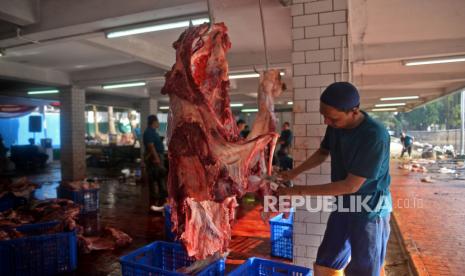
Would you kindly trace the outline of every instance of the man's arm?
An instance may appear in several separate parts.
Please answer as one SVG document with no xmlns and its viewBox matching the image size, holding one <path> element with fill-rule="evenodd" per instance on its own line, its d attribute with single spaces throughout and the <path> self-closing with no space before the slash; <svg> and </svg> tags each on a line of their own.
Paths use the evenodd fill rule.
<svg viewBox="0 0 465 276">
<path fill-rule="evenodd" d="M 313 155 L 300 165 L 293 169 L 293 170 L 282 172 L 281 175 L 285 181 L 290 180 L 294 178 L 301 173 L 305 171 L 313 168 L 321 164 L 327 159 L 329 155 L 329 151 L 325 150 L 327 149 L 319 148 Z"/>
<path fill-rule="evenodd" d="M 354 175 L 349 173 L 349 175 L 343 180 L 321 185 L 305 186 L 300 185 L 288 188 L 279 188 L 277 192 L 281 195 L 296 195 L 307 196 L 320 195 L 324 196 L 327 195 L 331 196 L 335 196 L 354 193 L 359 190 L 363 183 L 365 182 L 366 178 Z"/>
</svg>

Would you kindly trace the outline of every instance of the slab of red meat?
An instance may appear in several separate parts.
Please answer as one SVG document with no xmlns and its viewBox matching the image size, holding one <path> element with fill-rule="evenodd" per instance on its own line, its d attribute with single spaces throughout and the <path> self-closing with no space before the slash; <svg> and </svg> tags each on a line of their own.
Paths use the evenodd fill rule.
<svg viewBox="0 0 465 276">
<path fill-rule="evenodd" d="M 258 99 L 259 111 L 255 122 L 247 139 L 241 139 L 230 107 L 228 69 L 226 53 L 231 46 L 227 33 L 227 28 L 222 22 L 210 27 L 206 24 L 187 29 L 173 45 L 176 50 L 176 62 L 166 76 L 166 82 L 161 92 L 170 96 L 170 110 L 168 126 L 169 159 L 170 165 L 168 180 L 169 201 L 171 208 L 173 229 L 184 244 L 189 255 L 201 260 L 217 252 L 222 253 L 227 250 L 237 197 L 242 197 L 246 192 L 267 191 L 268 185 L 262 179 L 262 175 L 271 174 L 271 158 L 278 136 L 275 132 L 276 124 L 273 112 L 273 99 L 282 93 L 283 86 L 278 70 L 270 70 L 261 74 Z"/>
<path fill-rule="evenodd" d="M 31 193 L 36 189 L 38 188 L 38 185 L 33 183 L 29 181 L 27 177 L 22 177 L 14 181 L 10 179 L 5 177 L 0 180 L 0 198 L 7 194 L 11 192 L 13 194 L 18 197 L 20 197 L 29 198 Z"/>
<path fill-rule="evenodd" d="M 80 212 L 80 206 L 72 201 L 67 199 L 51 199 L 53 200 L 42 201 L 34 206 L 34 207 L 31 211 L 36 220 L 41 222 L 54 221 L 61 221 L 63 225 L 63 229 L 66 231 L 72 231 L 77 226 L 75 221 Z"/>
<path fill-rule="evenodd" d="M 0 230 L 0 241 L 3 240 L 7 240 L 19 238 L 23 237 L 24 235 L 16 230 L 17 229 L 6 229 L 4 230 Z"/>
<path fill-rule="evenodd" d="M 129 245 L 132 241 L 131 237 L 125 233 L 117 229 L 110 227 L 105 227 L 101 235 L 99 236 L 85 237 L 81 235 L 78 236 L 79 241 L 79 245 L 81 249 L 84 253 L 88 253 L 94 250 L 112 250 L 116 248 L 123 247 Z"/>
</svg>

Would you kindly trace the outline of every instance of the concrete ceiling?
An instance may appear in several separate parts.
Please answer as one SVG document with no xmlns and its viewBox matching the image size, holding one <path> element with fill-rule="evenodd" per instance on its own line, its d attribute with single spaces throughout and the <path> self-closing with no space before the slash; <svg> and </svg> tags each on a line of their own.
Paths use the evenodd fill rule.
<svg viewBox="0 0 465 276">
<path fill-rule="evenodd" d="M 118 0 L 85 0 L 81 1 L 65 0 L 6 0 L 9 5 L 0 7 L 0 39 L 0 48 L 5 49 L 6 55 L 0 59 L 0 76 L 6 79 L 52 86 L 78 85 L 87 89 L 92 98 L 98 98 L 104 102 L 106 97 L 126 99 L 126 104 L 131 105 L 150 95 L 156 95 L 160 100 L 162 105 L 167 103 L 168 98 L 159 94 L 164 80 L 164 73 L 170 69 L 175 60 L 175 54 L 172 45 L 184 29 L 177 29 L 112 39 L 105 39 L 105 31 L 146 22 L 163 20 L 197 14 L 208 16 L 207 1 L 185 0 L 163 0 L 159 1 L 143 0 L 132 1 Z M 228 55 L 231 72 L 251 72 L 254 66 L 262 69 L 265 61 L 260 27 L 258 1 L 242 0 L 238 1 L 213 1 L 213 13 L 215 22 L 225 22 L 229 29 L 229 34 L 233 45 Z M 287 82 L 291 88 L 291 25 L 290 8 L 282 5 L 276 0 L 266 0 L 264 4 L 265 21 L 268 32 L 268 43 L 270 62 L 273 67 L 281 68 L 287 72 Z M 257 79 L 232 81 L 231 97 L 234 102 L 242 102 L 247 106 L 254 106 L 256 101 Z M 148 83 L 146 88 L 121 89 L 109 91 L 102 90 L 99 86 L 105 83 L 129 81 L 145 79 Z M 18 86 L 16 90 L 10 86 L 1 90 L 25 96 L 24 86 Z M 284 104 L 293 98 L 289 90 L 279 101 Z M 34 5 L 40 5 L 40 13 L 34 13 Z M 20 31 L 15 30 L 15 25 L 19 26 Z"/>
<path fill-rule="evenodd" d="M 68 41 L 49 44 L 45 46 L 40 46 L 18 49 L 13 48 L 8 50 L 8 54 L 3 60 L 17 63 L 26 64 L 39 67 L 62 71 L 67 73 L 95 68 L 111 66 L 121 64 L 129 63 L 135 61 L 131 57 L 125 56 L 116 52 L 95 47 L 79 41 Z"/>
<path fill-rule="evenodd" d="M 0 49 L 5 49 L 6 56 L 0 58 L 0 79 L 16 81 L 19 85 L 0 86 L 0 94 L 26 95 L 24 83 L 47 86 L 59 86 L 76 85 L 86 88 L 89 93 L 88 99 L 103 103 L 133 106 L 150 95 L 158 97 L 162 105 L 167 102 L 167 98 L 159 94 L 164 74 L 174 62 L 174 51 L 171 46 L 183 30 L 177 29 L 106 40 L 104 31 L 136 24 L 185 17 L 191 15 L 208 15 L 206 0 L 98 0 L 2 0 L 0 7 Z M 409 102 L 405 110 L 452 92 L 465 85 L 465 63 L 405 67 L 401 61 L 408 59 L 465 54 L 465 1 L 461 0 L 399 0 L 381 1 L 349 0 L 349 27 L 350 36 L 348 48 L 353 80 L 360 88 L 364 107 L 369 108 L 378 103 L 381 96 L 420 95 L 421 99 Z M 263 69 L 265 61 L 257 0 L 213 0 L 212 5 L 215 22 L 225 22 L 228 27 L 232 45 L 228 58 L 231 72 L 251 72 L 254 66 Z M 277 0 L 263 0 L 267 40 L 271 65 L 286 71 L 286 81 L 290 89 L 279 99 L 278 108 L 286 106 L 286 102 L 292 100 L 291 59 L 292 46 L 291 31 L 291 11 Z M 248 108 L 255 105 L 258 79 L 244 79 L 231 81 L 231 102 L 243 102 Z M 105 83 L 128 81 L 146 79 L 148 87 L 105 91 L 99 87 Z"/>
<path fill-rule="evenodd" d="M 418 100 L 403 101 L 408 105 L 398 110 L 409 110 L 417 106 L 465 87 L 465 62 L 416 66 L 404 66 L 403 61 L 415 59 L 461 55 L 465 55 L 465 0 L 432 0 L 428 1 L 418 0 L 405 1 L 401 0 L 379 1 L 349 0 L 350 37 L 351 43 L 349 43 L 352 64 L 353 80 L 360 89 L 365 107 L 372 107 L 379 102 L 380 97 L 415 96 L 421 96 Z"/>
</svg>

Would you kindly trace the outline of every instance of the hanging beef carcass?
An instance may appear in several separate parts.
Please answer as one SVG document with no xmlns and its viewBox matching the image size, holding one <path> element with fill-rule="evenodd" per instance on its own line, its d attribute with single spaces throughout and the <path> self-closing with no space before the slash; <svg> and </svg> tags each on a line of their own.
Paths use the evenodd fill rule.
<svg viewBox="0 0 465 276">
<path fill-rule="evenodd" d="M 211 26 L 205 24 L 187 29 L 173 45 L 176 50 L 176 63 L 166 75 L 166 81 L 161 93 L 169 95 L 170 101 L 170 111 L 168 125 L 169 157 L 170 167 L 168 182 L 169 203 L 171 207 L 173 229 L 186 247 L 189 255 L 199 259 L 203 259 L 215 253 L 222 253 L 226 251 L 231 237 L 231 224 L 234 218 L 237 197 L 241 197 L 247 192 L 268 193 L 269 185 L 262 179 L 265 174 L 271 175 L 271 159 L 278 137 L 274 113 L 274 98 L 280 95 L 284 86 L 278 70 L 269 70 L 261 74 L 258 95 L 259 111 L 251 131 L 246 139 L 241 139 L 230 107 L 228 69 L 226 53 L 231 46 L 227 33 L 227 28 L 222 22 Z"/>
</svg>

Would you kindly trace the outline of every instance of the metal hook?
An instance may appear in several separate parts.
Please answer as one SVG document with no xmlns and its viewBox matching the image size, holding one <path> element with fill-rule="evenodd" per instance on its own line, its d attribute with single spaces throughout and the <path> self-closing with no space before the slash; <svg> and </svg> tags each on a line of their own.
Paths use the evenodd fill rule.
<svg viewBox="0 0 465 276">
<path fill-rule="evenodd" d="M 265 70 L 267 71 L 269 68 L 269 63 L 267 47 L 266 34 L 265 30 L 263 13 L 262 8 L 262 2 L 263 1 L 259 0 L 259 8 L 260 12 L 261 26 L 263 39 L 265 55 Z"/>
<path fill-rule="evenodd" d="M 208 31 L 210 31 L 213 27 L 214 23 L 214 19 L 213 8 L 211 2 L 211 0 L 207 0 L 207 4 L 209 19 L 209 27 Z"/>
<path fill-rule="evenodd" d="M 253 65 L 253 69 L 255 73 L 260 74 L 260 72 L 256 69 L 255 65 Z"/>
</svg>

